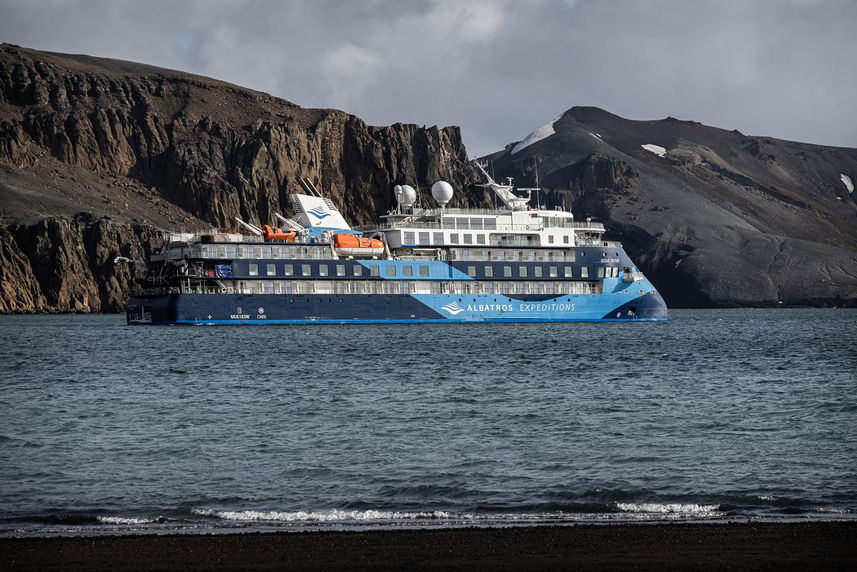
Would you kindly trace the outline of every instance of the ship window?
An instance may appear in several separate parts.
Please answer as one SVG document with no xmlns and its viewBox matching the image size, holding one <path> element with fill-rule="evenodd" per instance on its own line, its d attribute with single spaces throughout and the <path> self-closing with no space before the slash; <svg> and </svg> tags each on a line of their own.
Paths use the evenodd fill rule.
<svg viewBox="0 0 857 572">
<path fill-rule="evenodd" d="M 556 266 L 550 266 L 549 269 L 549 276 L 553 278 L 558 277 L 558 267 Z"/>
<path fill-rule="evenodd" d="M 545 293 L 548 294 L 554 294 L 554 283 L 550 282 L 546 282 L 548 283 L 545 283 Z"/>
<path fill-rule="evenodd" d="M 302 274 L 303 276 L 307 276 L 311 275 L 311 266 L 308 264 L 303 264 L 302 267 Z"/>
<path fill-rule="evenodd" d="M 396 276 L 396 266 L 392 265 L 388 265 L 386 270 L 387 270 L 386 274 L 388 275 L 386 276 Z"/>
<path fill-rule="evenodd" d="M 404 232 L 404 237 L 403 242 L 406 244 L 413 244 L 414 242 L 414 236 L 415 238 L 414 232 Z"/>
<path fill-rule="evenodd" d="M 564 276 L 569 278 L 572 277 L 572 267 L 570 266 L 565 266 L 564 269 Z"/>
<path fill-rule="evenodd" d="M 564 235 L 563 238 L 563 242 L 564 244 L 568 244 L 569 242 L 569 237 L 568 235 Z"/>
<path fill-rule="evenodd" d="M 276 274 L 276 264 L 270 263 L 266 265 L 266 272 L 268 276 L 275 276 Z"/>
<path fill-rule="evenodd" d="M 457 218 L 456 221 L 456 228 L 461 229 L 467 229 L 469 228 L 468 219 L 466 218 Z"/>
<path fill-rule="evenodd" d="M 450 236 L 450 244 L 458 244 L 459 242 L 459 234 L 457 233 L 451 233 Z"/>
<path fill-rule="evenodd" d="M 511 266 L 504 266 L 503 269 L 504 273 L 504 277 L 511 277 L 512 275 L 512 271 Z"/>
<path fill-rule="evenodd" d="M 406 276 L 412 276 L 413 274 L 413 268 L 411 265 L 407 265 L 403 267 L 403 275 Z"/>
<path fill-rule="evenodd" d="M 467 269 L 467 274 L 471 277 L 476 277 L 476 266 L 468 266 Z"/>
<path fill-rule="evenodd" d="M 538 267 L 534 267 L 534 277 L 541 278 L 543 275 L 543 268 L 540 266 L 536 266 Z"/>
<path fill-rule="evenodd" d="M 248 274 L 251 276 L 257 276 L 258 274 L 258 264 L 250 263 L 249 265 L 249 269 Z"/>
<path fill-rule="evenodd" d="M 284 267 L 284 272 L 285 276 L 292 276 L 294 273 L 293 265 L 291 264 L 285 264 Z"/>
<path fill-rule="evenodd" d="M 339 276 L 345 276 L 346 274 L 345 265 L 339 264 L 337 265 L 336 266 L 336 275 Z"/>
<path fill-rule="evenodd" d="M 487 282 L 483 283 L 483 290 L 485 294 L 493 294 L 494 292 L 494 286 L 492 282 Z"/>
<path fill-rule="evenodd" d="M 419 235 L 419 244 L 429 244 L 429 233 L 427 232 L 420 232 Z"/>
<path fill-rule="evenodd" d="M 444 244 L 444 236 L 442 232 L 434 232 L 433 235 L 433 239 L 432 243 L 435 244 L 440 244 L 440 245 Z"/>
<path fill-rule="evenodd" d="M 527 278 L 527 267 L 525 266 L 520 266 L 519 269 L 519 277 L 525 278 L 526 276 Z"/>
<path fill-rule="evenodd" d="M 548 243 L 550 244 L 554 244 L 554 236 L 552 235 L 548 235 Z"/>
<path fill-rule="evenodd" d="M 493 267 L 491 266 L 487 266 L 487 264 L 484 268 L 484 272 L 485 276 L 489 278 L 493 277 Z"/>
<path fill-rule="evenodd" d="M 482 244 L 482 245 L 486 244 L 486 238 L 484 234 L 478 234 L 477 236 L 476 234 L 477 244 Z"/>
<path fill-rule="evenodd" d="M 328 276 L 328 265 L 324 264 L 320 264 L 322 265 L 319 265 L 319 275 L 322 276 Z"/>
<path fill-rule="evenodd" d="M 482 229 L 482 219 L 478 218 L 470 218 L 470 225 L 471 229 L 478 230 Z"/>
<path fill-rule="evenodd" d="M 450 217 L 446 217 L 442 219 L 442 227 L 448 229 L 456 228 L 455 227 L 454 218 Z"/>
<path fill-rule="evenodd" d="M 261 258 L 271 258 L 272 252 L 271 248 L 270 246 L 266 246 L 261 248 Z"/>
<path fill-rule="evenodd" d="M 370 265 L 370 276 L 380 276 L 379 267 L 377 264 L 373 264 L 375 265 Z"/>
<path fill-rule="evenodd" d="M 420 276 L 424 276 L 425 277 L 429 276 L 429 269 L 428 265 L 420 265 L 419 268 L 419 272 Z"/>
<path fill-rule="evenodd" d="M 473 242 L 472 235 L 468 233 L 463 235 L 463 242 L 466 244 L 472 244 Z"/>
<path fill-rule="evenodd" d="M 598 278 L 604 278 L 605 276 L 605 269 L 603 266 L 599 266 L 598 269 Z"/>
<path fill-rule="evenodd" d="M 262 248 L 261 246 L 257 246 L 253 248 L 254 256 L 256 258 L 262 258 Z"/>
<path fill-rule="evenodd" d="M 362 276 L 363 272 L 363 267 L 360 265 L 355 264 L 353 267 L 353 275 L 356 276 Z"/>
<path fill-rule="evenodd" d="M 519 294 L 523 294 L 524 292 L 524 283 L 517 283 L 514 285 L 515 293 Z"/>
<path fill-rule="evenodd" d="M 565 257 L 567 261 L 573 262 L 576 260 L 575 251 L 571 250 L 566 251 L 566 255 Z"/>
<path fill-rule="evenodd" d="M 581 278 L 588 278 L 589 276 L 589 268 L 586 266 L 582 266 L 581 269 Z"/>
<path fill-rule="evenodd" d="M 484 219 L 484 228 L 487 230 L 495 230 L 496 228 L 496 220 L 492 218 L 488 218 Z"/>
<path fill-rule="evenodd" d="M 273 281 L 265 281 L 262 283 L 263 293 L 270 294 L 274 293 L 274 286 L 272 282 Z"/>
</svg>

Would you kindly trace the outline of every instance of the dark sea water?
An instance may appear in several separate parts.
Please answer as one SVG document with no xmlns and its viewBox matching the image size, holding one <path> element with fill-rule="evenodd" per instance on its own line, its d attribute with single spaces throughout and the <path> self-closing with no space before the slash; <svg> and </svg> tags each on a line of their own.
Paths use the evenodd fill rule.
<svg viewBox="0 0 857 572">
<path fill-rule="evenodd" d="M 127 327 L 122 316 L 0 316 L 0 535 L 33 535 L 462 526 L 593 522 L 857 519 L 857 310 L 672 310 L 669 323 L 228 327 Z"/>
</svg>

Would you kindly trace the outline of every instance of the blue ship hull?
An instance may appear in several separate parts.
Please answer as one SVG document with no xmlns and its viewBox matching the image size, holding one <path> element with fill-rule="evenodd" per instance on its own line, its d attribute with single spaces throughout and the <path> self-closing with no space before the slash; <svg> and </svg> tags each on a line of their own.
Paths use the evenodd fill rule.
<svg viewBox="0 0 857 572">
<path fill-rule="evenodd" d="M 582 321 L 667 321 L 667 308 L 661 296 L 647 284 L 644 294 L 614 293 L 558 295 L 530 295 L 516 296 L 489 294 L 197 294 L 182 293 L 130 298 L 127 308 L 128 324 L 182 325 L 267 324 L 424 323 L 469 322 L 557 322 Z"/>
</svg>

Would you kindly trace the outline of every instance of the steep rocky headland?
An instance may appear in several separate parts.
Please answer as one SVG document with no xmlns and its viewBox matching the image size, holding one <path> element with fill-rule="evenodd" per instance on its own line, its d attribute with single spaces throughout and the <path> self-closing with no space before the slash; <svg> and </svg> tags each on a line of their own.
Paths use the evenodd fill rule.
<svg viewBox="0 0 857 572">
<path fill-rule="evenodd" d="M 750 306 L 857 305 L 857 171 L 857 149 L 827 147 L 752 136 L 670 118 L 657 121 L 630 121 L 596 108 L 579 107 L 568 110 L 554 123 L 488 157 L 497 178 L 511 176 L 519 186 L 542 186 L 541 204 L 570 206 L 575 214 L 603 221 L 610 235 L 623 241 L 632 258 L 646 271 L 671 306 Z"/>
<path fill-rule="evenodd" d="M 468 161 L 458 127 L 422 128 L 413 125 L 369 126 L 356 117 L 337 110 L 304 109 L 282 99 L 207 78 L 124 61 L 42 52 L 5 44 L 0 47 L 0 312 L 43 311 L 121 311 L 136 268 L 112 263 L 116 254 L 138 259 L 159 245 L 160 229 L 235 227 L 235 215 L 257 224 L 273 222 L 275 212 L 289 213 L 288 193 L 299 189 L 298 177 L 307 177 L 333 201 L 353 225 L 373 222 L 393 205 L 392 185 L 407 182 L 426 194 L 433 182 L 444 178 L 458 190 L 454 206 L 483 205 L 486 197 Z"/>
<path fill-rule="evenodd" d="M 116 255 L 138 260 L 160 246 L 161 229 L 235 228 L 234 216 L 259 224 L 272 222 L 274 212 L 291 213 L 287 195 L 299 188 L 298 177 L 309 177 L 354 225 L 371 223 L 393 206 L 392 185 L 406 183 L 418 188 L 427 202 L 431 183 L 444 178 L 458 191 L 451 206 L 486 206 L 489 200 L 469 164 L 458 127 L 368 126 L 358 118 L 337 110 L 301 108 L 285 100 L 208 78 L 124 61 L 42 52 L 5 44 L 0 47 L 0 312 L 120 312 L 139 268 L 112 263 Z M 600 219 L 656 284 L 670 306 L 856 305 L 857 297 L 857 151 L 750 136 L 678 120 L 629 121 L 595 108 L 573 108 L 527 144 L 513 144 L 489 157 L 496 178 L 512 176 L 519 186 L 542 186 L 541 205 L 569 207 L 579 217 Z"/>
</svg>

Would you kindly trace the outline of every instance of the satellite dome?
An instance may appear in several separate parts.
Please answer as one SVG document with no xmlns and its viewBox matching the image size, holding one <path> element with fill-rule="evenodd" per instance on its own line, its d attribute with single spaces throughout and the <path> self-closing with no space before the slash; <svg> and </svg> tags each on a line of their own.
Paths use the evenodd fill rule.
<svg viewBox="0 0 857 572">
<path fill-rule="evenodd" d="M 397 202 L 401 202 L 402 189 L 402 185 L 395 185 L 394 188 L 394 197 L 395 195 Z"/>
<path fill-rule="evenodd" d="M 401 195 L 397 195 L 400 205 L 404 207 L 411 207 L 415 203 L 417 196 L 416 190 L 412 187 L 408 185 L 401 185 Z"/>
<path fill-rule="evenodd" d="M 432 187 L 431 191 L 434 198 L 442 208 L 453 198 L 453 188 L 447 181 L 437 181 Z"/>
</svg>

